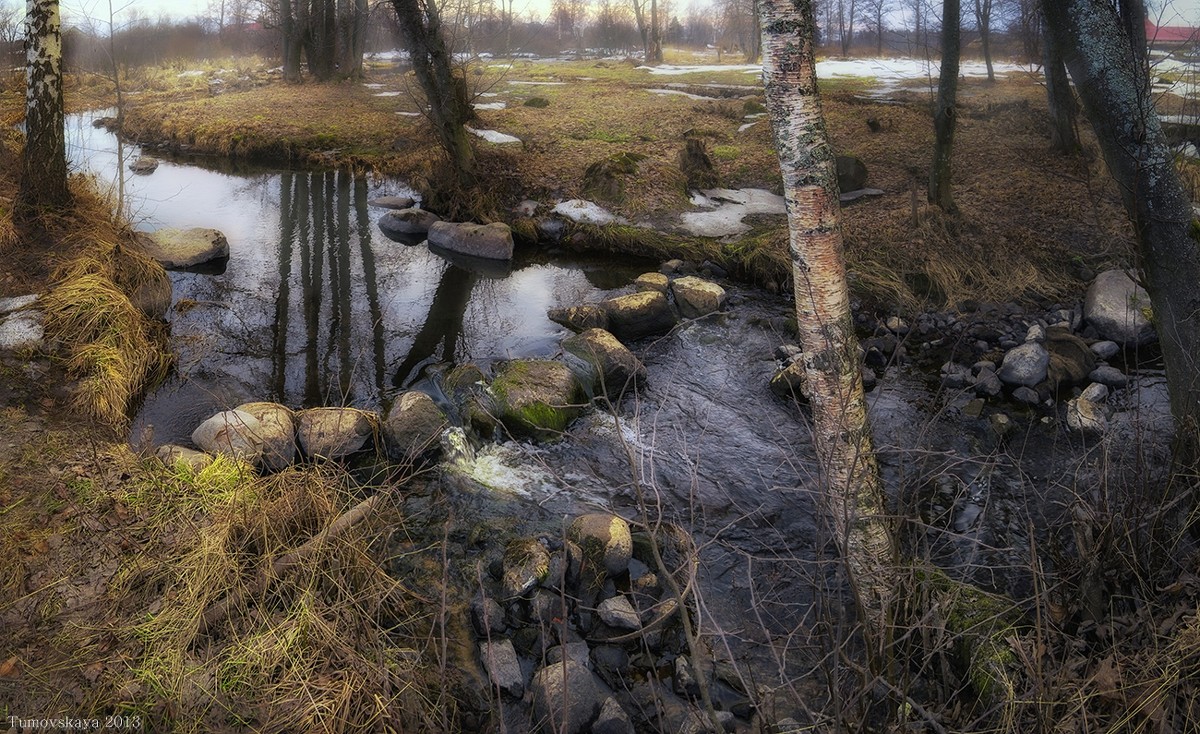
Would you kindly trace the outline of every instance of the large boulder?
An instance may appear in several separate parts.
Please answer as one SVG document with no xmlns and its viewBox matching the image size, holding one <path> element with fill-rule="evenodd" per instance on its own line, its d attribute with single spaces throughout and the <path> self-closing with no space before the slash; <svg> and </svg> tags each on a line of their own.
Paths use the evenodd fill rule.
<svg viewBox="0 0 1200 734">
<path fill-rule="evenodd" d="M 167 268 L 181 268 L 193 266 L 229 256 L 229 245 L 225 235 L 216 229 L 204 228 L 178 229 L 174 228 L 164 228 L 151 233 L 139 233 L 138 242 L 145 253 Z"/>
<path fill-rule="evenodd" d="M 573 520 L 567 531 L 567 538 L 579 546 L 582 551 L 584 565 L 597 570 L 601 570 L 610 575 L 618 575 L 624 573 L 628 568 L 633 549 L 632 535 L 628 522 L 619 516 L 602 513 L 593 513 L 580 516 Z"/>
<path fill-rule="evenodd" d="M 511 230 L 507 224 L 496 222 L 485 225 L 466 223 L 454 223 L 441 221 L 435 223 L 429 228 L 428 241 L 430 245 L 452 252 L 482 258 L 496 260 L 511 260 L 513 253 L 514 244 Z"/>
<path fill-rule="evenodd" d="M 646 369 L 639 359 L 612 334 L 606 330 L 593 328 L 563 340 L 562 346 L 568 363 L 578 363 L 580 373 L 591 375 L 593 390 L 614 397 L 619 396 L 646 378 Z"/>
<path fill-rule="evenodd" d="M 1084 304 L 1084 317 L 1103 338 L 1128 347 L 1145 345 L 1154 341 L 1157 336 L 1149 317 L 1151 306 L 1148 293 L 1135 282 L 1127 270 L 1109 270 L 1098 275 L 1088 289 Z"/>
<path fill-rule="evenodd" d="M 328 407 L 307 409 L 297 414 L 299 444 L 305 455 L 311 458 L 338 459 L 355 453 L 362 449 L 373 434 L 372 422 L 367 412 L 351 408 Z"/>
<path fill-rule="evenodd" d="M 1046 335 L 1043 344 L 1049 353 L 1048 378 L 1053 390 L 1083 384 L 1096 366 L 1096 356 L 1085 341 L 1063 327 L 1051 327 L 1046 330 Z"/>
<path fill-rule="evenodd" d="M 674 280 L 671 284 L 671 288 L 681 315 L 686 318 L 697 318 L 722 309 L 726 303 L 726 292 L 721 286 L 694 276 L 687 276 Z"/>
<path fill-rule="evenodd" d="M 438 448 L 441 432 L 449 425 L 445 416 L 429 395 L 418 391 L 409 391 L 400 396 L 393 404 L 384 421 L 383 433 L 388 455 L 392 460 L 405 463 L 414 463 L 426 453 Z"/>
<path fill-rule="evenodd" d="M 836 160 L 836 166 L 839 191 L 843 193 L 864 189 L 868 179 L 868 170 L 864 163 L 856 157 L 848 155 L 837 155 Z"/>
<path fill-rule="evenodd" d="M 148 175 L 154 172 L 159 165 L 159 160 L 151 156 L 141 155 L 130 163 L 128 167 L 131 172 L 140 175 Z"/>
<path fill-rule="evenodd" d="M 571 369 L 559 361 L 531 360 L 511 360 L 496 376 L 491 385 L 491 392 L 495 399 L 498 415 L 502 423 L 511 431 L 540 438 L 549 438 L 559 435 L 582 410 L 585 396 Z"/>
<path fill-rule="evenodd" d="M 433 224 L 441 221 L 440 217 L 433 213 L 423 209 L 410 208 L 389 211 L 379 218 L 378 226 L 382 232 L 390 237 L 410 237 L 414 235 L 424 236 Z"/>
<path fill-rule="evenodd" d="M 1008 351 L 1005 355 L 997 374 L 1000 380 L 1006 384 L 1032 387 L 1040 383 L 1047 378 L 1048 370 L 1050 363 L 1050 354 L 1042 344 L 1034 342 L 1026 342 Z"/>
<path fill-rule="evenodd" d="M 296 459 L 296 449 L 295 424 L 293 412 L 285 406 L 271 402 L 252 402 L 237 406 L 236 410 L 245 412 L 253 416 L 259 421 L 260 427 L 258 434 L 262 441 L 262 450 L 259 465 L 271 471 L 279 471 L 290 466 Z"/>
<path fill-rule="evenodd" d="M 666 333 L 675 326 L 677 319 L 665 295 L 656 291 L 644 291 L 604 300 L 600 305 L 608 313 L 609 329 L 615 336 L 623 341 L 633 340 L 648 336 Z"/>
<path fill-rule="evenodd" d="M 550 309 L 546 314 L 550 320 L 576 332 L 581 332 L 593 328 L 608 329 L 609 324 L 607 311 L 600 306 L 588 305 Z"/>
<path fill-rule="evenodd" d="M 566 658 L 540 669 L 534 676 L 530 686 L 532 694 L 535 727 L 538 731 L 562 734 L 581 734 L 596 719 L 605 701 L 611 694 L 610 689 L 589 669 L 573 659 Z"/>
<path fill-rule="evenodd" d="M 202 422 L 192 433 L 192 442 L 203 451 L 212 454 L 222 453 L 244 459 L 251 462 L 257 462 L 261 455 L 263 447 L 262 433 L 263 429 L 257 418 L 247 412 L 239 410 L 227 410 L 219 413 Z"/>
</svg>

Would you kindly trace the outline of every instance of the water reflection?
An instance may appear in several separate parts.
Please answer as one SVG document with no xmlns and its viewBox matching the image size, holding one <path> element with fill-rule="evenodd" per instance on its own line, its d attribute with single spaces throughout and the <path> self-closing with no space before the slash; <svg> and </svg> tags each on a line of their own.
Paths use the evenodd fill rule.
<svg viewBox="0 0 1200 734">
<path fill-rule="evenodd" d="M 185 440 L 195 426 L 214 411 L 247 400 L 275 400 L 293 407 L 339 404 L 381 408 L 391 392 L 411 384 L 429 362 L 552 355 L 563 331 L 544 316 L 549 308 L 601 299 L 602 288 L 626 284 L 646 266 L 633 262 L 615 269 L 610 262 L 520 261 L 511 265 L 442 257 L 423 246 L 403 246 L 384 237 L 376 225 L 383 211 L 367 206 L 369 196 L 416 194 L 396 182 L 382 182 L 344 172 L 262 172 L 240 175 L 164 160 L 152 176 L 126 177 L 127 208 L 139 229 L 214 227 L 228 235 L 231 253 L 224 273 L 172 272 L 176 303 L 170 319 L 180 369 L 148 399 L 134 426 L 135 436 L 152 429 L 155 442 Z M 96 173 L 102 186 L 117 179 L 116 137 L 90 125 L 96 114 L 72 116 L 68 126 L 73 165 Z"/>
</svg>

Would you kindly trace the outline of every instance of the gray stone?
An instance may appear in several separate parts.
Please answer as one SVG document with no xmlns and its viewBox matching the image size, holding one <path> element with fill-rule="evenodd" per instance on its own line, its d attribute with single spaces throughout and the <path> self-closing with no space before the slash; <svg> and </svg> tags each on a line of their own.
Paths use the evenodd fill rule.
<svg viewBox="0 0 1200 734">
<path fill-rule="evenodd" d="M 804 397 L 803 388 L 806 380 L 805 367 L 802 361 L 793 362 L 786 367 L 778 371 L 772 378 L 769 385 L 772 392 L 782 398 L 803 401 Z"/>
<path fill-rule="evenodd" d="M 684 268 L 684 261 L 680 259 L 672 259 L 664 262 L 660 267 L 660 272 L 667 275 L 675 274 Z"/>
<path fill-rule="evenodd" d="M 150 233 L 138 233 L 137 240 L 145 253 L 167 268 L 181 268 L 202 264 L 219 258 L 228 257 L 230 253 L 229 244 L 224 234 L 215 229 L 205 228 L 178 229 L 167 228 Z"/>
<path fill-rule="evenodd" d="M 580 371 L 585 371 L 593 375 L 593 389 L 614 398 L 634 388 L 646 378 L 646 368 L 637 357 L 608 331 L 596 328 L 588 330 L 563 341 L 562 346 L 567 356 L 569 364 L 574 361 L 580 364 Z"/>
<path fill-rule="evenodd" d="M 525 537 L 511 541 L 505 548 L 502 560 L 503 571 L 501 580 L 504 597 L 510 599 L 520 596 L 546 578 L 549 572 L 550 553 L 538 539 Z"/>
<path fill-rule="evenodd" d="M 677 319 L 665 295 L 656 291 L 647 291 L 617 297 L 603 301 L 600 305 L 608 314 L 609 330 L 622 341 L 633 340 L 648 336 L 666 333 L 675 326 Z"/>
<path fill-rule="evenodd" d="M 488 638 L 502 633 L 506 627 L 503 609 L 497 602 L 489 597 L 478 596 L 470 603 L 470 616 L 473 628 L 477 636 L 483 638 Z"/>
<path fill-rule="evenodd" d="M 530 687 L 532 694 L 535 728 L 540 731 L 561 734 L 581 734 L 594 722 L 605 700 L 611 696 L 611 691 L 592 671 L 574 661 L 568 659 L 544 667 L 535 674 Z"/>
<path fill-rule="evenodd" d="M 608 313 L 605 309 L 598 306 L 585 305 L 566 308 L 559 308 L 551 309 L 546 313 L 550 320 L 576 332 L 581 332 L 593 328 L 608 329 Z"/>
<path fill-rule="evenodd" d="M 581 387 L 569 367 L 562 363 L 546 360 L 513 360 L 505 365 L 493 380 L 490 390 L 495 401 L 498 417 L 510 431 L 539 438 L 553 438 L 559 436 L 570 422 L 582 412 L 584 397 Z"/>
<path fill-rule="evenodd" d="M 1106 365 L 1101 365 L 1091 372 L 1087 377 L 1093 382 L 1099 383 L 1111 388 L 1124 388 L 1128 383 L 1128 379 L 1126 375 L 1116 368 Z"/>
<path fill-rule="evenodd" d="M 394 210 L 402 210 L 412 208 L 414 201 L 411 197 L 403 196 L 383 196 L 368 200 L 368 205 L 373 207 Z"/>
<path fill-rule="evenodd" d="M 213 462 L 213 457 L 209 454 L 173 444 L 159 446 L 154 455 L 167 467 L 173 467 L 181 462 L 187 466 L 194 472 L 200 471 Z"/>
<path fill-rule="evenodd" d="M 1066 421 L 1069 428 L 1075 431 L 1092 434 L 1099 434 L 1105 432 L 1108 426 L 1107 416 L 1103 407 L 1089 400 L 1077 398 L 1067 402 Z"/>
<path fill-rule="evenodd" d="M 202 450 L 211 454 L 226 454 L 254 462 L 259 460 L 263 448 L 262 427 L 257 418 L 249 413 L 238 410 L 231 410 L 218 413 L 201 423 L 192 433 L 192 441 Z"/>
<path fill-rule="evenodd" d="M 1093 343 L 1090 347 L 1091 351 L 1100 359 L 1105 360 L 1110 359 L 1115 356 L 1120 352 L 1120 347 L 1116 342 L 1106 340 Z"/>
<path fill-rule="evenodd" d="M 1015 427 L 1012 421 L 1006 414 L 1000 413 L 993 413 L 989 418 L 989 424 L 992 430 L 999 438 L 1004 439 L 1012 433 Z"/>
<path fill-rule="evenodd" d="M 994 371 L 989 369 L 985 370 L 981 370 L 979 374 L 975 379 L 974 388 L 976 394 L 983 397 L 995 397 L 1001 394 L 1003 386 L 999 378 Z"/>
<path fill-rule="evenodd" d="M 293 412 L 281 404 L 269 402 L 252 402 L 237 406 L 236 410 L 245 412 L 255 417 L 259 423 L 258 435 L 262 442 L 262 450 L 259 462 L 261 467 L 271 471 L 279 471 L 289 466 L 295 461 L 296 453 L 295 421 Z"/>
<path fill-rule="evenodd" d="M 1040 402 L 1040 398 L 1036 390 L 1026 386 L 1022 386 L 1013 391 L 1012 398 L 1020 403 L 1031 405 L 1036 405 Z"/>
<path fill-rule="evenodd" d="M 419 391 L 408 391 L 395 400 L 384 421 L 383 433 L 388 455 L 392 460 L 405 463 L 414 463 L 423 455 L 440 447 L 439 438 L 442 432 L 449 425 L 445 416 L 429 395 Z"/>
<path fill-rule="evenodd" d="M 844 193 L 865 189 L 868 178 L 868 170 L 864 163 L 855 156 L 845 155 L 837 155 L 836 160 L 836 168 L 839 192 Z"/>
<path fill-rule="evenodd" d="M 389 211 L 379 218 L 378 226 L 386 235 L 397 236 L 426 235 L 433 224 L 441 221 L 440 217 L 433 213 L 422 209 L 409 208 Z"/>
<path fill-rule="evenodd" d="M 480 655 L 493 687 L 515 698 L 522 698 L 525 687 L 524 676 L 511 639 L 500 639 L 502 640 L 480 643 Z"/>
<path fill-rule="evenodd" d="M 308 409 L 300 412 L 297 417 L 298 426 L 297 431 L 300 447 L 308 457 L 332 460 L 348 456 L 362 449 L 373 434 L 373 423 L 369 414 L 359 409 L 329 407 Z"/>
<path fill-rule="evenodd" d="M 1101 336 L 1120 345 L 1139 346 L 1153 342 L 1156 337 L 1153 325 L 1148 317 L 1151 307 L 1149 296 L 1143 288 L 1136 284 L 1128 271 L 1120 270 L 1110 270 L 1099 274 L 1088 289 L 1084 304 L 1084 317 Z"/>
<path fill-rule="evenodd" d="M 511 230 L 507 224 L 496 222 L 485 225 L 466 223 L 455 223 L 440 221 L 432 224 L 428 231 L 428 244 L 456 253 L 493 260 L 508 260 L 512 259 L 514 244 Z"/>
<path fill-rule="evenodd" d="M 590 649 L 587 641 L 576 641 L 558 645 L 547 651 L 547 663 L 556 663 L 561 662 L 564 658 L 570 660 L 582 666 L 589 667 L 590 653 Z"/>
<path fill-rule="evenodd" d="M 997 375 L 1004 383 L 1012 385 L 1034 386 L 1046 379 L 1051 356 L 1043 345 L 1031 342 L 1019 345 L 1008 351 L 1005 355 Z"/>
<path fill-rule="evenodd" d="M 610 696 L 605 700 L 595 721 L 591 728 L 591 734 L 634 734 L 634 729 L 628 715 L 615 698 Z"/>
<path fill-rule="evenodd" d="M 40 311 L 31 311 L 27 310 L 14 312 L 0 319 L 0 350 L 31 350 L 40 348 L 44 339 L 44 328 L 42 324 L 42 315 Z"/>
<path fill-rule="evenodd" d="M 136 174 L 143 175 L 148 175 L 154 172 L 160 164 L 159 160 L 150 156 L 142 155 L 128 164 L 129 170 Z"/>
<path fill-rule="evenodd" d="M 1025 339 L 1026 342 L 1035 342 L 1042 343 L 1046 338 L 1046 329 L 1040 324 L 1033 324 L 1028 328 Z"/>
<path fill-rule="evenodd" d="M 1109 394 L 1109 387 L 1100 383 L 1093 382 L 1081 392 L 1080 398 L 1096 403 L 1101 403 L 1105 401 Z"/>
<path fill-rule="evenodd" d="M 667 293 L 670 285 L 669 277 L 661 273 L 644 273 L 637 278 L 634 282 L 634 286 L 637 291 L 656 291 L 665 294 Z"/>
<path fill-rule="evenodd" d="M 721 286 L 694 276 L 685 276 L 671 282 L 671 290 L 682 316 L 686 318 L 697 318 L 721 310 L 725 307 L 727 298 L 725 290 Z"/>
<path fill-rule="evenodd" d="M 625 596 L 620 595 L 605 600 L 599 604 L 597 611 L 602 621 L 611 627 L 628 630 L 637 630 L 641 628 L 641 624 L 639 616 Z"/>
<path fill-rule="evenodd" d="M 633 548 L 631 533 L 628 522 L 619 516 L 603 513 L 591 513 L 574 518 L 567 531 L 567 538 L 579 546 L 582 552 L 584 566 L 603 571 L 611 575 L 618 575 L 627 571 Z"/>
</svg>

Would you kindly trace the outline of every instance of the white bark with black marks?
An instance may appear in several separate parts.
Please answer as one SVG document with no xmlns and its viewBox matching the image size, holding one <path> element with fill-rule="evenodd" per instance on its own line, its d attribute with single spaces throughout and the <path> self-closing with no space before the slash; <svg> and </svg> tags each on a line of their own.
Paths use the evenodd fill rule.
<svg viewBox="0 0 1200 734">
<path fill-rule="evenodd" d="M 23 206 L 33 208 L 67 205 L 71 199 L 67 185 L 67 176 L 63 94 L 61 25 L 58 0 L 28 0 L 26 23 L 26 141 L 23 159 L 23 172 L 19 198 Z"/>
</svg>

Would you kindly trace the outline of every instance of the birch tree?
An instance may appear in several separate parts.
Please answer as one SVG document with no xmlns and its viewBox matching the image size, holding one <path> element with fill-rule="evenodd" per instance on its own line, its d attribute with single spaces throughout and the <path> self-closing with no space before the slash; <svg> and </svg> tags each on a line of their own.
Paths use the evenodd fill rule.
<svg viewBox="0 0 1200 734">
<path fill-rule="evenodd" d="M 26 23 L 26 135 L 19 203 L 24 208 L 35 209 L 66 206 L 71 200 L 67 180 L 62 68 L 62 47 L 61 24 L 58 0 L 28 0 Z"/>
<path fill-rule="evenodd" d="M 1194 467 L 1200 457 L 1200 297 L 1200 246 L 1192 235 L 1193 207 L 1183 188 L 1151 96 L 1145 65 L 1144 11 L 1139 0 L 1123 0 L 1117 5 L 1108 0 L 1045 0 L 1044 10 L 1053 43 L 1061 50 L 1108 167 L 1121 192 L 1124 205 L 1133 227 L 1163 356 L 1176 435 L 1176 458 L 1186 467 Z"/>
<path fill-rule="evenodd" d="M 872 445 L 845 270 L 834 153 L 828 141 L 816 81 L 813 0 L 760 0 L 763 52 L 763 72 L 768 107 L 782 174 L 789 227 L 789 247 L 793 265 L 796 311 L 805 377 L 804 390 L 811 404 L 814 435 L 822 477 L 823 501 L 868 625 L 878 630 L 892 593 L 893 547 L 886 523 L 884 495 Z"/>
</svg>

